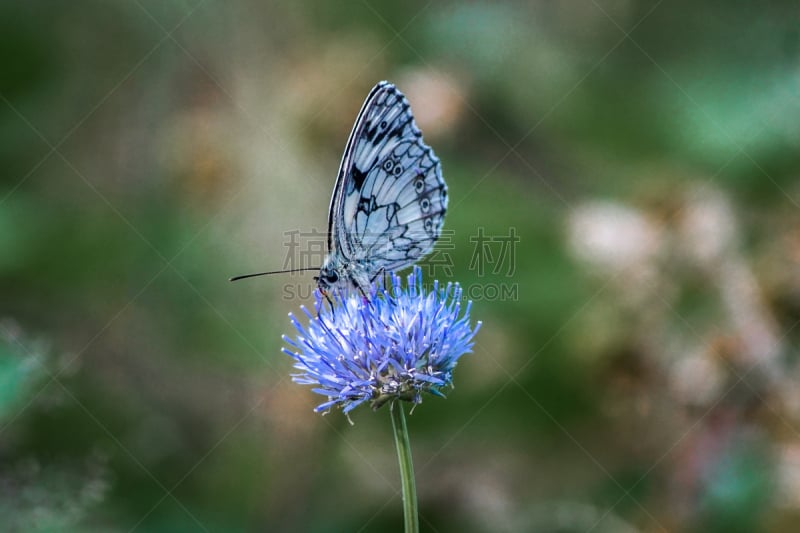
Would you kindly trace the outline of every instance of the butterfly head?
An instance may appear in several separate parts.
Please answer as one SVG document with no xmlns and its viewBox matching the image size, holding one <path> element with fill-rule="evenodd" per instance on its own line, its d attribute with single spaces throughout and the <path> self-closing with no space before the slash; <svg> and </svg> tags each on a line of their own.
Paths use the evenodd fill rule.
<svg viewBox="0 0 800 533">
<path fill-rule="evenodd" d="M 340 277 L 334 265 L 327 260 L 320 270 L 319 276 L 314 278 L 317 283 L 318 287 L 323 294 L 339 283 Z"/>
</svg>

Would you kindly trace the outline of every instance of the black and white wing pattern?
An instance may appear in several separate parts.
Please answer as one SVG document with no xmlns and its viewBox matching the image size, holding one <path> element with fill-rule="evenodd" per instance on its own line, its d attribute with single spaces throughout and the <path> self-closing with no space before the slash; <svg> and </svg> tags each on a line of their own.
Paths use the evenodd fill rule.
<svg viewBox="0 0 800 533">
<path fill-rule="evenodd" d="M 422 135 L 415 123 L 408 101 L 394 85 L 385 81 L 377 84 L 369 94 L 357 118 L 345 150 L 332 196 L 329 215 L 328 255 L 320 272 L 318 284 L 323 291 L 335 285 L 357 287 L 363 292 L 381 272 L 398 270 L 411 265 L 429 253 L 440 235 L 447 204 L 447 189 L 441 173 L 440 163 L 430 147 L 423 142 Z"/>
</svg>

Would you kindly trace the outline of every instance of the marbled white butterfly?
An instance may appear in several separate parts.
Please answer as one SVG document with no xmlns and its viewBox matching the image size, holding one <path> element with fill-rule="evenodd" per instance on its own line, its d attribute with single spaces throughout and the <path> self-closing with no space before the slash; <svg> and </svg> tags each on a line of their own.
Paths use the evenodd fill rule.
<svg viewBox="0 0 800 533">
<path fill-rule="evenodd" d="M 316 281 L 322 293 L 333 288 L 354 287 L 364 294 L 371 283 L 383 273 L 408 267 L 429 253 L 440 235 L 447 204 L 447 188 L 442 176 L 440 163 L 430 147 L 423 142 L 422 135 L 415 123 L 407 98 L 392 84 L 383 80 L 371 90 L 357 117 L 342 158 L 329 209 L 328 253 Z"/>
<path fill-rule="evenodd" d="M 328 231 L 328 253 L 316 279 L 320 291 L 325 295 L 329 290 L 356 288 L 365 296 L 370 285 L 379 275 L 408 267 L 429 253 L 440 235 L 447 204 L 447 187 L 442 177 L 440 163 L 430 147 L 424 143 L 405 96 L 391 83 L 382 80 L 370 91 L 358 115 L 344 152 L 330 203 Z M 289 271 L 257 273 L 234 277 L 231 281 L 250 277 Z"/>
</svg>

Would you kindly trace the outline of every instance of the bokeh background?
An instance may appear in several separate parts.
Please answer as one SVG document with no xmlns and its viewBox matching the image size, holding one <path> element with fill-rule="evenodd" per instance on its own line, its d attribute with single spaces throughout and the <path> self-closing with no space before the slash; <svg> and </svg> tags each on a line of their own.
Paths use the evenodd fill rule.
<svg viewBox="0 0 800 533">
<path fill-rule="evenodd" d="M 286 2 L 190 0 L 0 2 L 0 530 L 12 531 L 399 531 L 402 521 L 399 480 L 388 411 L 355 410 L 352 427 L 338 411 L 321 418 L 311 410 L 322 399 L 290 381 L 291 359 L 280 351 L 289 313 L 308 303 L 313 273 L 229 283 L 230 275 L 284 267 L 289 232 L 325 231 L 328 203 L 342 149 L 362 100 L 377 81 L 388 78 L 407 94 L 427 141 L 440 156 L 450 191 L 444 266 L 427 263 L 434 276 L 473 287 L 473 317 L 484 322 L 473 354 L 462 358 L 449 399 L 427 398 L 409 418 L 424 531 L 796 531 L 800 518 L 800 398 L 798 356 L 800 309 L 800 21 L 796 2 L 586 0 L 570 2 Z M 520 240 L 499 269 L 499 242 L 514 231 Z M 488 249 L 475 244 L 479 228 L 494 239 Z"/>
</svg>

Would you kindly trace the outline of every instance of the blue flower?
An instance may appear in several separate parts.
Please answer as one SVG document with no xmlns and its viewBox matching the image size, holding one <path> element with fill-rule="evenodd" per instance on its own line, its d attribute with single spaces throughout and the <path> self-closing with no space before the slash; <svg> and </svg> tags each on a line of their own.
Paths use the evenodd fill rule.
<svg viewBox="0 0 800 533">
<path fill-rule="evenodd" d="M 304 326 L 290 313 L 290 318 L 297 331 L 297 338 L 282 337 L 293 349 L 283 348 L 284 352 L 295 359 L 295 368 L 300 372 L 292 375 L 294 382 L 314 386 L 313 391 L 329 398 L 314 411 L 328 411 L 335 406 L 342 408 L 345 414 L 364 402 L 370 401 L 374 410 L 395 398 L 420 404 L 422 391 L 444 397 L 440 390 L 452 384 L 452 372 L 460 356 L 471 351 L 473 337 L 480 327 L 480 321 L 473 328 L 469 321 L 470 301 L 462 311 L 462 290 L 458 284 L 449 283 L 442 288 L 436 280 L 431 291 L 424 289 L 420 268 L 415 266 L 404 287 L 399 276 L 392 274 L 390 286 L 375 285 L 366 300 L 359 294 L 340 291 L 332 294 L 333 306 L 323 305 L 323 295 L 316 293 L 316 317 L 302 306 L 309 323 Z"/>
</svg>

